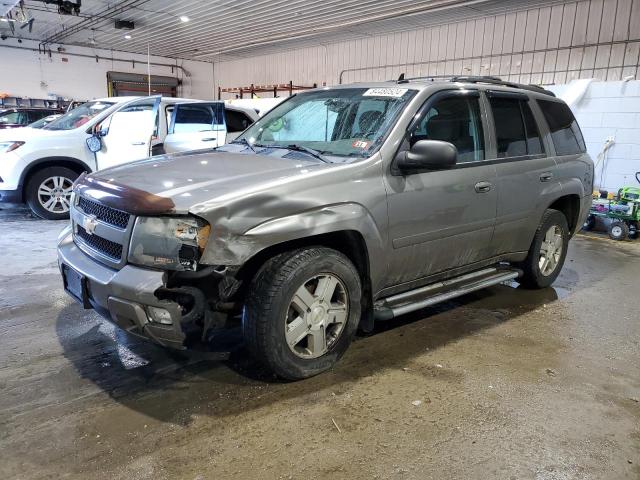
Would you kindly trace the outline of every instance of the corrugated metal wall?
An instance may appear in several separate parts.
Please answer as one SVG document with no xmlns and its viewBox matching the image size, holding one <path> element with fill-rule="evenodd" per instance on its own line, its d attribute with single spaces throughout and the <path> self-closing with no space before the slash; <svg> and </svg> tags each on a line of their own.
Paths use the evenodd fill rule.
<svg viewBox="0 0 640 480">
<path fill-rule="evenodd" d="M 619 80 L 629 75 L 637 76 L 640 50 L 640 0 L 587 0 L 512 12 L 426 28 L 259 56 L 215 63 L 214 74 L 215 87 L 234 87 L 250 85 L 284 83 L 290 80 L 297 84 L 331 84 L 396 78 L 403 71 L 409 76 L 448 75 L 496 75 L 516 82 L 542 84 L 564 83 L 577 78 L 596 78 L 602 80 Z"/>
</svg>

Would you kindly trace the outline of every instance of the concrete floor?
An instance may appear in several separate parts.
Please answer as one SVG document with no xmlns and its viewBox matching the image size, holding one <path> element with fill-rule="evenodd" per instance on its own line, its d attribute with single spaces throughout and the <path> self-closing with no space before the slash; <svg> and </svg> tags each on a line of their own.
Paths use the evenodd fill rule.
<svg viewBox="0 0 640 480">
<path fill-rule="evenodd" d="M 0 375 L 0 478 L 209 479 L 217 478 L 486 479 L 639 479 L 640 475 L 640 327 L 638 311 L 640 272 L 640 242 L 614 242 L 602 237 L 579 236 L 572 241 L 567 264 L 554 288 L 533 292 L 502 285 L 402 319 L 353 344 L 335 371 L 299 383 L 279 383 L 268 377 L 238 351 L 221 361 L 218 355 L 177 354 L 126 336 L 93 313 L 84 311 L 63 293 L 55 262 L 55 237 L 65 224 L 30 220 L 24 210 L 0 211 Z"/>
</svg>

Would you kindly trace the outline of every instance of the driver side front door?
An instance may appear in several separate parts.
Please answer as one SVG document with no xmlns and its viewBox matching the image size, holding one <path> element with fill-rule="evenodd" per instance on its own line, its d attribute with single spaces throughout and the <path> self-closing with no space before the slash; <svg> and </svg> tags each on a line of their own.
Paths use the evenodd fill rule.
<svg viewBox="0 0 640 480">
<path fill-rule="evenodd" d="M 160 96 L 156 97 L 147 97 L 128 104 L 112 114 L 100 124 L 102 147 L 96 154 L 97 166 L 99 170 L 113 166 L 150 157 L 152 137 L 156 134 Z"/>
<path fill-rule="evenodd" d="M 435 94 L 427 100 L 410 126 L 402 149 L 407 149 L 418 140 L 430 139 L 451 142 L 458 150 L 457 164 L 450 169 L 403 175 L 392 168 L 386 177 L 389 218 L 389 232 L 392 250 L 387 287 L 421 279 L 428 276 L 475 263 L 489 257 L 496 216 L 497 198 L 495 165 L 485 162 L 485 150 L 488 143 L 483 124 L 478 91 L 446 91 Z"/>
</svg>

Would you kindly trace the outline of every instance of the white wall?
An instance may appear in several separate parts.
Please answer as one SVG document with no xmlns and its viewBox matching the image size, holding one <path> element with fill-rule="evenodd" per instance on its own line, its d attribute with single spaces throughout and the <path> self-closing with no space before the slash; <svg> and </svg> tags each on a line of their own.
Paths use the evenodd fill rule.
<svg viewBox="0 0 640 480">
<path fill-rule="evenodd" d="M 66 46 L 66 53 L 60 54 L 53 49 L 52 55 L 38 53 L 36 42 L 24 41 L 21 45 L 11 38 L 0 43 L 0 92 L 19 97 L 44 98 L 50 93 L 66 98 L 85 100 L 107 96 L 107 71 L 147 74 L 146 56 L 122 52 Z M 177 65 L 182 65 L 190 76 L 175 67 L 173 73 L 170 66 L 151 65 L 151 75 L 176 76 L 182 79 L 183 84 L 178 93 L 181 97 L 203 99 L 214 99 L 213 76 L 212 63 L 179 60 Z M 151 56 L 151 62 L 175 65 L 177 61 L 169 58 Z M 126 59 L 127 61 L 95 60 L 94 56 Z M 74 56 L 73 53 L 89 55 L 93 58 Z M 16 49 L 7 46 L 18 46 L 24 48 Z M 29 48 L 37 50 L 32 52 Z"/>
<path fill-rule="evenodd" d="M 584 0 L 544 7 L 536 7 L 452 23 L 425 27 L 401 32 L 300 49 L 288 48 L 279 53 L 262 55 L 244 59 L 216 62 L 215 67 L 216 86 L 229 87 L 293 82 L 308 85 L 326 83 L 330 85 L 338 83 L 341 70 L 348 70 L 343 75 L 343 83 L 395 79 L 403 71 L 409 76 L 449 75 L 496 75 L 515 82 L 541 84 L 562 84 L 577 78 L 592 78 L 615 81 L 638 73 L 640 45 L 640 0 Z"/>
<path fill-rule="evenodd" d="M 596 186 L 613 192 L 624 185 L 638 185 L 635 178 L 635 173 L 640 171 L 640 81 L 619 82 L 597 82 L 591 83 L 580 101 L 572 107 L 581 128 L 589 153 L 595 162 L 599 162 L 596 168 Z M 603 149 L 605 142 L 611 136 L 615 143 L 609 148 L 605 157 L 599 160 L 598 156 Z M 557 85 L 549 88 L 562 98 L 569 86 L 565 85 Z"/>
</svg>

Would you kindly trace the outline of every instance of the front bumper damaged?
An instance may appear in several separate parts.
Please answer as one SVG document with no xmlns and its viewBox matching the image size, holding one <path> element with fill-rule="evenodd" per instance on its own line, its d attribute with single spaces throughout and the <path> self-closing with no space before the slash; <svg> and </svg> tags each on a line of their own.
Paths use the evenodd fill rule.
<svg viewBox="0 0 640 480">
<path fill-rule="evenodd" d="M 93 308 L 104 317 L 130 333 L 149 339 L 163 346 L 180 349 L 185 348 L 186 335 L 183 326 L 182 307 L 176 302 L 165 299 L 159 299 L 156 295 L 158 291 L 166 288 L 167 273 L 128 265 L 117 271 L 95 261 L 77 247 L 70 231 L 59 239 L 58 248 L 58 260 L 61 272 L 69 268 L 79 275 L 82 285 L 82 298 L 66 289 L 68 293 L 87 308 Z M 150 311 L 153 307 L 163 310 L 163 324 L 151 319 Z"/>
</svg>

